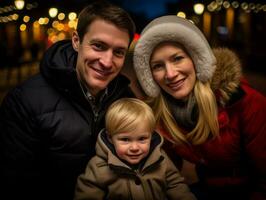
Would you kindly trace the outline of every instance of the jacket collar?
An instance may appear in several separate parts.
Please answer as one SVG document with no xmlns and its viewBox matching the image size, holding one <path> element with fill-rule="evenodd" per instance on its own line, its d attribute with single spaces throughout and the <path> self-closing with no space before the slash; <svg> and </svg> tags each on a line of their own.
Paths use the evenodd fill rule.
<svg viewBox="0 0 266 200">
<path fill-rule="evenodd" d="M 96 145 L 96 155 L 100 157 L 106 161 L 113 169 L 118 170 L 119 173 L 132 173 L 132 172 L 135 168 L 129 164 L 119 158 L 116 153 L 113 144 L 109 141 L 107 137 L 106 130 L 104 129 L 99 133 L 98 138 Z M 161 147 L 163 143 L 163 139 L 158 133 L 154 132 L 152 136 L 150 151 L 149 155 L 143 161 L 145 162 L 141 162 L 142 166 L 138 169 L 142 171 L 146 170 L 151 167 L 162 161 L 164 158 L 161 151 Z"/>
<path fill-rule="evenodd" d="M 72 45 L 71 40 L 63 40 L 54 44 L 46 51 L 42 60 L 40 64 L 40 72 L 45 79 L 54 87 L 63 93 L 69 95 L 71 92 L 71 95 L 76 97 L 79 99 L 84 97 L 83 93 L 78 80 L 76 72 L 77 52 L 73 49 Z M 130 82 L 125 76 L 120 74 L 108 84 L 108 94 L 104 97 L 113 95 L 123 88 L 128 86 Z"/>
</svg>

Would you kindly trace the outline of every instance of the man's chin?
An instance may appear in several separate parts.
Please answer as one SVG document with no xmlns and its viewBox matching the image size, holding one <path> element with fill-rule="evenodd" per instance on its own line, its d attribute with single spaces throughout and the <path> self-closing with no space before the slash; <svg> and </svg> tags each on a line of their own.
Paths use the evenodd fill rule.
<svg viewBox="0 0 266 200">
<path fill-rule="evenodd" d="M 108 87 L 109 83 L 114 79 L 110 77 L 108 78 L 110 79 L 97 79 L 95 77 L 93 78 L 92 78 L 88 81 L 89 83 L 90 88 L 89 86 L 90 91 L 94 93 L 94 94 L 98 94 L 99 92 L 104 90 Z"/>
</svg>

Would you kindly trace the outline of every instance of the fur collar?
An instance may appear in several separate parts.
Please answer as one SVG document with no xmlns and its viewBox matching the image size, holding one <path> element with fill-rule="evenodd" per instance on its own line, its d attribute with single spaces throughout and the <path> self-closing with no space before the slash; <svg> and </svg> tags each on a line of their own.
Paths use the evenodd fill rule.
<svg viewBox="0 0 266 200">
<path fill-rule="evenodd" d="M 240 84 L 240 79 L 242 75 L 242 68 L 241 63 L 238 57 L 233 51 L 226 48 L 217 48 L 212 50 L 217 60 L 217 66 L 215 71 L 211 80 L 211 87 L 214 92 L 216 95 L 217 99 L 222 106 L 226 105 L 226 104 L 230 99 L 231 95 L 235 92 L 236 92 Z"/>
</svg>

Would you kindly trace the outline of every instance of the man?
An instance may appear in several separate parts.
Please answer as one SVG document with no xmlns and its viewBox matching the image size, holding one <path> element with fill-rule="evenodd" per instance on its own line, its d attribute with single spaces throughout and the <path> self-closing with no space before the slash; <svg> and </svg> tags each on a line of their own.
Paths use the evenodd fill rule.
<svg viewBox="0 0 266 200">
<path fill-rule="evenodd" d="M 0 113 L 0 174 L 1 190 L 0 195 L 5 195 L 4 199 L 44 199 L 48 200 L 55 199 L 61 200 L 72 199 L 77 176 L 84 171 L 86 164 L 91 157 L 95 155 L 95 145 L 98 132 L 104 127 L 104 116 L 109 104 L 122 97 L 130 97 L 134 95 L 128 86 L 130 82 L 119 73 L 123 65 L 128 47 L 134 36 L 135 26 L 129 15 L 122 9 L 107 2 L 97 1 L 81 11 L 78 22 L 77 29 L 72 36 L 72 41 L 60 41 L 47 50 L 40 65 L 40 73 L 27 81 L 10 92 L 4 100 L 1 106 Z"/>
</svg>

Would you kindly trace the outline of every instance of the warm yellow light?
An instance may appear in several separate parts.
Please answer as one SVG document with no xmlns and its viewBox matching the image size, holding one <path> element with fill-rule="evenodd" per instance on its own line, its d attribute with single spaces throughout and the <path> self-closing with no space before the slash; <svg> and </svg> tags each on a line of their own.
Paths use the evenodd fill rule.
<svg viewBox="0 0 266 200">
<path fill-rule="evenodd" d="M 228 9 L 230 6 L 230 5 L 229 1 L 224 1 L 223 4 L 224 8 Z"/>
<path fill-rule="evenodd" d="M 39 28 L 40 25 L 38 21 L 35 21 L 33 24 L 34 29 L 35 28 Z"/>
<path fill-rule="evenodd" d="M 44 24 L 48 24 L 49 23 L 49 19 L 50 18 L 46 17 L 44 19 Z"/>
<path fill-rule="evenodd" d="M 57 8 L 50 8 L 49 11 L 49 16 L 53 18 L 57 16 L 58 10 Z"/>
<path fill-rule="evenodd" d="M 65 33 L 61 32 L 58 34 L 58 40 L 62 40 L 66 39 L 66 37 Z"/>
<path fill-rule="evenodd" d="M 25 31 L 27 26 L 25 24 L 21 24 L 20 27 L 20 31 Z"/>
<path fill-rule="evenodd" d="M 58 31 L 62 31 L 64 29 L 64 25 L 65 24 L 59 23 L 56 28 Z"/>
<path fill-rule="evenodd" d="M 19 16 L 18 14 L 13 14 L 12 17 L 13 20 L 18 20 Z"/>
<path fill-rule="evenodd" d="M 26 23 L 29 22 L 30 18 L 30 17 L 26 15 L 26 16 L 23 17 L 23 21 Z"/>
<path fill-rule="evenodd" d="M 195 3 L 197 4 L 194 4 L 193 8 L 195 13 L 199 15 L 201 15 L 203 13 L 204 9 L 204 5 L 200 3 Z"/>
<path fill-rule="evenodd" d="M 59 13 L 58 16 L 59 21 L 60 20 L 64 20 L 65 16 L 65 14 L 63 13 Z"/>
<path fill-rule="evenodd" d="M 23 9 L 25 4 L 24 0 L 15 0 L 14 2 L 15 6 L 18 10 L 22 10 Z"/>
<path fill-rule="evenodd" d="M 40 17 L 42 18 L 39 18 L 38 23 L 41 25 L 43 25 L 45 22 L 44 18 Z"/>
<path fill-rule="evenodd" d="M 69 20 L 75 20 L 77 16 L 78 15 L 74 12 L 70 12 L 68 16 Z"/>
<path fill-rule="evenodd" d="M 186 18 L 186 14 L 183 12 L 181 11 L 177 13 L 178 18 L 179 17 Z"/>
<path fill-rule="evenodd" d="M 52 23 L 52 27 L 55 28 L 58 26 L 59 22 L 57 21 L 53 21 Z"/>
<path fill-rule="evenodd" d="M 211 28 L 211 14 L 208 12 L 204 12 L 203 17 L 203 31 L 207 38 L 210 38 Z"/>
<path fill-rule="evenodd" d="M 69 27 L 75 29 L 76 29 L 77 23 L 76 21 L 69 21 L 68 24 Z"/>
</svg>

